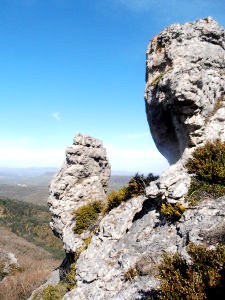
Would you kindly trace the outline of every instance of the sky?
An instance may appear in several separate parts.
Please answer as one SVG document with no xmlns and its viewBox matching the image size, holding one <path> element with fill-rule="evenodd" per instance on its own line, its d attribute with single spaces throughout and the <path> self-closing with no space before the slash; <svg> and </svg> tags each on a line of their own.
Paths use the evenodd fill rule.
<svg viewBox="0 0 225 300">
<path fill-rule="evenodd" d="M 171 24 L 189 22 L 211 15 L 225 28 L 225 0 L 173 0 L 169 1 L 159 0 L 0 0 L 0 99 L 1 103 L 0 114 L 0 167 L 60 167 L 64 159 L 66 147 L 72 144 L 75 133 L 87 134 L 102 140 L 105 147 L 114 173 L 151 173 L 159 174 L 168 167 L 167 161 L 157 150 L 152 139 L 146 118 L 144 101 L 145 77 L 145 53 L 150 39 Z"/>
</svg>

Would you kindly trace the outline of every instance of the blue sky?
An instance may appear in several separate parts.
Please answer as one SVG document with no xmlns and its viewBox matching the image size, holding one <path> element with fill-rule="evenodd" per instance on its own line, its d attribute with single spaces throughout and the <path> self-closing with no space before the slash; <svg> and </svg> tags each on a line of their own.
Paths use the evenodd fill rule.
<svg viewBox="0 0 225 300">
<path fill-rule="evenodd" d="M 165 27 L 175 23 L 183 23 L 210 16 L 214 17 L 221 25 L 225 27 L 225 0 L 219 0 L 178 0 L 165 1 L 161 0 L 0 0 L 0 99 L 1 103 L 0 118 L 0 167 L 60 166 L 64 158 L 65 147 L 71 145 L 75 132 L 92 135 L 104 141 L 113 170 L 130 172 L 148 172 L 159 173 L 168 166 L 166 161 L 157 151 L 150 135 L 146 117 L 143 97 L 145 84 L 145 53 L 149 40 Z"/>
</svg>

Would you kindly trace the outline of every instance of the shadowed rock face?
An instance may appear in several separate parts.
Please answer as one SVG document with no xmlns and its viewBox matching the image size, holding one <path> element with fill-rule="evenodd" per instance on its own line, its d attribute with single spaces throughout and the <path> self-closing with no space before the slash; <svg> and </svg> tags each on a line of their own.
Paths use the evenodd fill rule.
<svg viewBox="0 0 225 300">
<path fill-rule="evenodd" d="M 219 137 L 225 140 L 224 126 L 223 126 L 225 111 L 225 100 L 224 96 L 225 92 L 225 31 L 211 17 L 191 23 L 187 23 L 183 25 L 175 24 L 165 29 L 158 35 L 151 40 L 147 50 L 146 83 L 146 90 L 145 95 L 147 116 L 151 132 L 157 147 L 160 152 L 166 157 L 170 164 L 173 164 L 181 158 L 184 151 L 200 144 L 206 139 L 214 139 Z"/>
<path fill-rule="evenodd" d="M 106 151 L 101 141 L 92 137 L 79 134 L 74 137 L 73 145 L 66 149 L 66 159 L 61 169 L 54 177 L 50 185 L 50 193 L 48 201 L 52 217 L 51 227 L 55 234 L 63 240 L 65 251 L 73 253 L 77 251 L 75 250 L 83 245 L 83 236 L 74 235 L 73 229 L 75 222 L 72 211 L 92 201 L 105 200 L 109 182 L 110 172 L 110 166 L 106 155 Z"/>
</svg>

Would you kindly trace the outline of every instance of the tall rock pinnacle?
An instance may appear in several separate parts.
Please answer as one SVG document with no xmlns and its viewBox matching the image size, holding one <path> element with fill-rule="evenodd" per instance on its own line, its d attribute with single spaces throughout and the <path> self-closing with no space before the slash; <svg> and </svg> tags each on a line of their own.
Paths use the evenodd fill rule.
<svg viewBox="0 0 225 300">
<path fill-rule="evenodd" d="M 79 134 L 77 134 L 74 139 L 73 145 L 66 149 L 66 159 L 60 171 L 55 176 L 51 182 L 50 189 L 50 195 L 48 201 L 52 217 L 51 227 L 55 234 L 63 240 L 65 251 L 74 253 L 84 243 L 80 236 L 74 234 L 73 229 L 75 222 L 72 212 L 76 209 L 92 201 L 98 200 L 103 201 L 106 197 L 110 174 L 110 166 L 106 154 L 106 150 L 104 149 L 101 141 L 92 137 Z"/>
<path fill-rule="evenodd" d="M 145 95 L 147 116 L 151 132 L 154 140 L 159 151 L 166 157 L 170 164 L 173 164 L 181 158 L 183 153 L 209 139 L 219 138 L 225 140 L 225 131 L 224 127 L 225 113 L 225 30 L 215 21 L 209 17 L 207 18 L 198 20 L 192 23 L 187 23 L 183 25 L 177 24 L 171 26 L 165 29 L 158 35 L 152 39 L 147 49 L 146 82 L 146 90 Z"/>
</svg>

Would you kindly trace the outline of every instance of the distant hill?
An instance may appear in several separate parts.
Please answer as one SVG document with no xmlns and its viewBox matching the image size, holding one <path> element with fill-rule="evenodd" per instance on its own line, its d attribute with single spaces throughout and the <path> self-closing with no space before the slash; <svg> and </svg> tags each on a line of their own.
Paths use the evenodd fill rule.
<svg viewBox="0 0 225 300">
<path fill-rule="evenodd" d="M 23 201 L 32 203 L 40 205 L 46 205 L 48 196 L 48 187 L 50 182 L 54 175 L 58 170 L 57 168 L 0 168 L 0 197 L 10 199 Z M 132 176 L 128 175 L 112 175 L 110 179 L 109 189 L 109 193 L 114 190 L 118 190 L 123 186 L 127 184 Z"/>
</svg>

